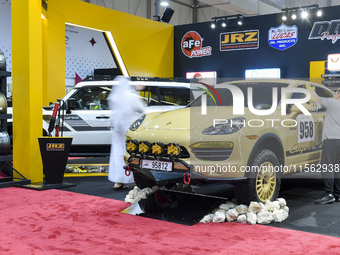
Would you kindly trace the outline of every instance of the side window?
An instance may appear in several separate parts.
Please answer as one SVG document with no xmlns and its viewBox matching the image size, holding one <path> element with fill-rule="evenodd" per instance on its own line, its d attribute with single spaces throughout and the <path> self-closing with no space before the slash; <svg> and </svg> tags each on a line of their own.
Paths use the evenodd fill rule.
<svg viewBox="0 0 340 255">
<path fill-rule="evenodd" d="M 306 97 L 307 96 L 303 93 L 297 92 L 293 92 L 290 96 L 291 99 L 301 99 Z M 287 105 L 287 113 L 290 113 L 291 109 L 293 105 L 292 104 L 288 104 L 290 105 Z M 300 85 L 296 86 L 296 88 L 301 88 L 306 89 L 305 85 Z M 308 102 L 307 102 L 308 104 L 310 103 Z"/>
<path fill-rule="evenodd" d="M 75 108 L 77 110 L 109 110 L 108 105 L 107 98 L 111 91 L 111 87 L 104 86 L 102 87 L 84 87 L 79 89 L 72 97 L 73 98 L 74 98 L 76 103 Z"/>
<path fill-rule="evenodd" d="M 323 88 L 315 86 L 311 86 L 314 90 L 318 96 L 328 98 L 333 97 L 332 93 L 329 91 Z M 325 111 L 327 110 L 320 105 L 318 105 L 318 111 Z"/>
<path fill-rule="evenodd" d="M 142 100 L 144 101 L 147 106 L 158 105 L 159 105 L 158 94 L 157 96 L 157 91 L 156 87 L 152 86 L 146 86 L 141 92 L 140 90 L 140 95 Z"/>
<path fill-rule="evenodd" d="M 189 88 L 181 87 L 159 87 L 159 88 L 161 103 L 163 105 L 180 106 L 180 105 L 184 106 L 189 104 L 190 102 L 190 94 L 191 92 Z"/>
</svg>

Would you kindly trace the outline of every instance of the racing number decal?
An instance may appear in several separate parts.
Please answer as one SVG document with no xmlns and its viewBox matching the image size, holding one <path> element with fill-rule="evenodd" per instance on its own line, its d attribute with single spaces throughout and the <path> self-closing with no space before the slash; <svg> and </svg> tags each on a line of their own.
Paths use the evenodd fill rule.
<svg viewBox="0 0 340 255">
<path fill-rule="evenodd" d="M 298 127 L 298 143 L 300 143 L 310 141 L 314 141 L 315 135 L 315 129 L 314 120 L 312 116 L 299 116 L 297 117 Z"/>
</svg>

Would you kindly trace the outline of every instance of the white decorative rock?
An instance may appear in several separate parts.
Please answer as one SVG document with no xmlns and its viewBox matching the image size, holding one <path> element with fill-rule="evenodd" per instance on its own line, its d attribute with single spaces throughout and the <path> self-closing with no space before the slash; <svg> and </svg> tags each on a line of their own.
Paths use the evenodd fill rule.
<svg viewBox="0 0 340 255">
<path fill-rule="evenodd" d="M 237 209 L 229 209 L 226 213 L 226 218 L 228 222 L 231 222 L 237 220 L 238 215 L 239 215 L 237 211 L 235 210 Z"/>
<path fill-rule="evenodd" d="M 203 219 L 200 220 L 200 223 L 208 223 L 212 221 L 212 217 L 211 214 L 209 214 L 205 216 L 204 215 Z"/>
<path fill-rule="evenodd" d="M 217 211 L 216 211 L 213 218 L 213 222 L 218 223 L 224 222 L 226 218 L 226 214 L 224 210 L 219 210 Z"/>
<path fill-rule="evenodd" d="M 287 220 L 288 214 L 289 213 L 282 209 L 278 210 L 274 210 L 272 214 L 272 215 L 274 222 L 281 222 L 285 220 L 286 218 Z"/>
<path fill-rule="evenodd" d="M 247 219 L 247 223 L 253 225 L 255 225 L 257 221 L 257 217 L 255 213 L 249 212 L 246 214 Z"/>
<path fill-rule="evenodd" d="M 248 211 L 251 213 L 255 214 L 260 212 L 262 208 L 261 207 L 259 203 L 257 202 L 251 202 L 248 208 Z"/>
<path fill-rule="evenodd" d="M 287 205 L 286 200 L 283 198 L 279 198 L 275 201 L 278 201 L 281 208 Z"/>
<path fill-rule="evenodd" d="M 243 224 L 247 223 L 247 218 L 245 214 L 241 214 L 243 215 L 239 215 L 237 219 L 237 222 L 240 223 L 245 223 Z"/>
<path fill-rule="evenodd" d="M 240 214 L 246 214 L 248 210 L 248 207 L 245 205 L 241 205 L 243 204 L 239 205 L 235 207 L 236 211 Z"/>
<path fill-rule="evenodd" d="M 222 204 L 219 206 L 219 210 L 220 209 L 227 211 L 230 209 L 229 206 L 229 204 Z"/>
<path fill-rule="evenodd" d="M 267 209 L 269 211 L 279 210 L 280 208 L 279 202 L 277 201 L 272 202 L 268 200 L 269 201 L 266 201 L 265 205 L 265 209 Z"/>
<path fill-rule="evenodd" d="M 273 219 L 272 215 L 266 210 L 265 209 L 261 209 L 261 210 L 257 215 L 257 223 L 260 224 L 269 224 Z"/>
<path fill-rule="evenodd" d="M 285 207 L 280 208 L 286 211 L 288 214 L 289 212 L 289 207 L 287 206 L 283 206 Z"/>
</svg>

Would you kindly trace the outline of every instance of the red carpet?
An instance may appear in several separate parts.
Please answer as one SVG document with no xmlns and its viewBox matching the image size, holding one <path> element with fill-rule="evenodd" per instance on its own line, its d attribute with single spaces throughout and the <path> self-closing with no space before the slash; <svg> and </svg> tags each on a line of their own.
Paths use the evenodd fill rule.
<svg viewBox="0 0 340 255">
<path fill-rule="evenodd" d="M 267 253 L 276 254 L 340 254 L 340 239 L 332 237 L 259 225 L 254 226 L 235 223 L 223 223 L 197 224 L 191 227 L 120 213 L 124 209 L 130 205 L 120 201 L 58 190 L 37 191 L 19 188 L 2 188 L 0 192 L 0 211 L 1 215 L 0 228 L 0 254 L 26 255 L 77 254 L 203 254 L 263 254 Z"/>
</svg>

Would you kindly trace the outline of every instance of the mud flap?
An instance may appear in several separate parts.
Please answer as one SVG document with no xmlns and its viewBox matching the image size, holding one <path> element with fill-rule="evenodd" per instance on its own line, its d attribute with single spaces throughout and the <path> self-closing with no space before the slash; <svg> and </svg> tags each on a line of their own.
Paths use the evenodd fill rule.
<svg viewBox="0 0 340 255">
<path fill-rule="evenodd" d="M 209 213 L 212 213 L 213 210 L 219 207 L 219 205 L 226 202 L 227 198 L 185 192 L 177 191 L 169 191 L 171 190 L 163 191 L 162 192 L 166 197 L 175 195 L 178 199 L 172 202 L 170 206 L 166 208 L 160 209 L 160 211 L 155 213 L 147 213 L 141 210 L 138 203 L 131 206 L 122 211 L 124 213 L 155 219 L 186 225 L 190 226 L 195 224 L 199 222 L 203 217 Z"/>
</svg>

